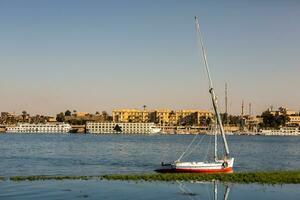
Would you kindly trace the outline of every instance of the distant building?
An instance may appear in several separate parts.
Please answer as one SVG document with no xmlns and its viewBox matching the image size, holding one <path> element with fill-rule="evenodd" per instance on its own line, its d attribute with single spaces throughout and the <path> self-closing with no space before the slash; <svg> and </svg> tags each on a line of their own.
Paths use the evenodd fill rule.
<svg viewBox="0 0 300 200">
<path fill-rule="evenodd" d="M 78 117 L 83 117 L 89 115 L 89 113 L 87 112 L 75 112 L 73 115 L 73 116 Z"/>
<path fill-rule="evenodd" d="M 171 124 L 172 121 L 175 121 L 175 112 L 173 111 L 168 110 L 170 109 L 161 109 L 157 110 L 154 110 L 152 115 L 153 117 L 152 116 L 152 121 L 158 124 Z"/>
<path fill-rule="evenodd" d="M 290 115 L 289 118 L 290 119 L 288 123 L 286 124 L 291 125 L 295 125 L 300 126 L 300 116 L 292 115 Z"/>
<path fill-rule="evenodd" d="M 196 125 L 200 125 L 203 120 L 203 119 L 212 118 L 213 116 L 212 112 L 201 110 L 180 110 L 175 112 L 176 117 L 174 122 L 172 123 L 183 124 L 188 124 L 192 125 L 192 124 Z"/>
<path fill-rule="evenodd" d="M 291 126 L 300 126 L 300 116 L 298 112 L 292 110 L 288 110 L 288 109 L 284 107 L 280 107 L 279 109 L 275 111 L 271 110 L 268 110 L 271 114 L 275 116 L 276 115 L 284 115 L 288 116 L 289 120 L 286 124 L 286 125 Z"/>
<path fill-rule="evenodd" d="M 16 116 L 14 112 L 1 112 L 1 118 L 15 117 Z"/>
<path fill-rule="evenodd" d="M 149 110 L 127 109 L 120 109 L 118 110 L 114 110 L 112 114 L 113 116 L 113 122 L 134 122 L 139 123 L 144 122 L 153 122 L 158 124 L 173 125 L 182 125 L 186 124 L 195 125 L 200 125 L 202 120 L 207 118 L 211 118 L 213 115 L 212 113 L 208 111 L 198 110 L 184 110 L 172 111 L 168 109 Z"/>
<path fill-rule="evenodd" d="M 118 110 L 113 110 L 112 114 L 113 120 L 113 122 L 126 122 L 124 123 L 131 122 L 149 122 L 150 120 L 151 111 L 146 110 L 130 109 L 120 109 Z"/>
<path fill-rule="evenodd" d="M 273 115 L 282 115 L 284 114 L 288 116 L 294 115 L 298 115 L 298 114 L 297 112 L 292 110 L 288 110 L 288 109 L 284 107 L 279 107 L 281 108 L 277 108 L 279 109 L 274 111 L 269 109 L 269 112 Z"/>
<path fill-rule="evenodd" d="M 56 118 L 54 117 L 47 117 L 47 121 L 50 122 L 56 122 Z"/>
</svg>

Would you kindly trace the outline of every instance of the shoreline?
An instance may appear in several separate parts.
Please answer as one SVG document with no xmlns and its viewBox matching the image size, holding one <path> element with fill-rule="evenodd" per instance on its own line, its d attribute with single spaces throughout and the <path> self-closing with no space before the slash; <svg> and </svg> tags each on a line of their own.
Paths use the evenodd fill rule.
<svg viewBox="0 0 300 200">
<path fill-rule="evenodd" d="M 159 136 L 157 135 L 164 136 L 184 135 L 204 135 L 213 136 L 212 134 L 208 133 L 168 133 L 148 134 L 125 134 L 121 134 L 103 133 L 99 134 L 93 133 L 52 133 L 48 132 L 42 133 L 33 133 L 35 132 L 27 133 L 23 133 L 25 132 L 20 133 L 14 132 L 15 133 L 9 132 L 0 132 L 0 135 L 13 135 L 11 134 L 18 135 L 47 135 L 45 134 L 52 135 L 98 135 L 113 135 L 117 136 L 121 135 L 132 136 Z M 240 132 L 238 133 L 233 133 L 227 134 L 225 133 L 226 136 L 270 136 L 277 136 L 282 137 L 287 136 L 291 136 L 295 137 L 300 136 L 300 134 L 263 134 L 248 132 Z"/>
</svg>

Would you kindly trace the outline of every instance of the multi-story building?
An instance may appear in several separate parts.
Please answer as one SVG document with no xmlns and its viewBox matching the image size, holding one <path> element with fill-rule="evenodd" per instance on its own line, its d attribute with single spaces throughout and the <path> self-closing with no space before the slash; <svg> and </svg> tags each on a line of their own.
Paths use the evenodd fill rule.
<svg viewBox="0 0 300 200">
<path fill-rule="evenodd" d="M 126 109 L 121 109 L 119 110 L 114 110 L 113 113 L 113 122 L 126 122 L 124 123 L 131 122 L 153 122 L 158 124 L 171 125 L 180 125 L 185 124 L 196 125 L 200 125 L 204 118 L 205 119 L 210 118 L 214 115 L 212 113 L 208 111 L 198 110 L 184 110 L 172 111 L 168 109 L 152 110 L 148 110 Z"/>
<path fill-rule="evenodd" d="M 158 110 L 154 110 L 152 113 L 151 121 L 156 123 L 159 124 L 169 124 L 170 122 L 170 120 L 172 120 L 171 116 L 173 115 L 171 114 L 175 112 L 173 111 L 168 110 L 170 109 L 160 109 Z"/>
<path fill-rule="evenodd" d="M 174 124 L 184 124 L 197 125 L 201 125 L 203 119 L 212 118 L 213 116 L 213 114 L 211 112 L 202 110 L 180 110 L 175 112 L 175 121 L 171 122 Z"/>
<path fill-rule="evenodd" d="M 282 115 L 284 114 L 288 116 L 294 115 L 298 115 L 298 114 L 297 112 L 292 110 L 288 110 L 288 109 L 284 107 L 280 107 L 280 108 L 277 109 L 279 110 L 270 110 L 269 108 L 269 112 L 273 115 Z"/>
<path fill-rule="evenodd" d="M 288 108 L 281 107 L 277 110 L 279 111 L 271 111 L 269 112 L 273 115 L 283 115 L 283 114 L 288 116 L 289 118 L 289 122 L 288 120 L 287 125 L 295 125 L 300 126 L 300 117 L 299 113 L 296 113 L 298 112 L 291 110 L 286 109 Z"/>
<path fill-rule="evenodd" d="M 113 110 L 112 114 L 113 118 L 113 122 L 126 122 L 124 123 L 131 122 L 147 122 L 151 121 L 150 119 L 151 111 L 146 110 L 130 109 L 121 109 L 117 110 Z"/>
<path fill-rule="evenodd" d="M 78 112 L 76 111 L 73 115 L 73 116 L 78 117 L 85 117 L 86 116 L 90 114 L 87 112 Z"/>
<path fill-rule="evenodd" d="M 15 117 L 17 115 L 13 112 L 1 112 L 1 118 Z"/>
<path fill-rule="evenodd" d="M 300 116 L 298 115 L 290 115 L 289 118 L 290 119 L 288 123 L 286 124 L 291 125 L 296 125 L 300 126 Z"/>
</svg>

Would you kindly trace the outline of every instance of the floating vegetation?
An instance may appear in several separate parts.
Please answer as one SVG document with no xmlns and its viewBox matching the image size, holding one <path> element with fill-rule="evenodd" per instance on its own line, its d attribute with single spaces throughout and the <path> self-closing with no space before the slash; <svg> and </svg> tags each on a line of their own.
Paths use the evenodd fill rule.
<svg viewBox="0 0 300 200">
<path fill-rule="evenodd" d="M 10 177 L 10 180 L 13 181 L 30 181 L 47 180 L 88 180 L 94 178 L 93 176 L 53 176 L 39 175 L 36 175 L 32 176 L 16 176 Z"/>
<path fill-rule="evenodd" d="M 101 179 L 110 180 L 133 181 L 201 181 L 208 182 L 216 180 L 221 182 L 242 183 L 248 184 L 249 183 L 274 184 L 300 184 L 300 171 L 272 171 L 270 172 L 243 172 L 227 174 L 207 174 L 185 173 L 171 173 L 161 174 L 157 173 L 145 174 L 119 174 L 96 176 L 47 176 L 43 175 L 39 176 L 15 176 L 8 178 L 12 181 L 27 181 L 50 180 L 80 180 Z"/>
<path fill-rule="evenodd" d="M 127 181 L 130 180 L 137 181 L 135 180 L 152 181 L 208 181 L 206 182 L 217 180 L 221 182 L 242 183 L 251 183 L 274 184 L 300 184 L 300 171 L 279 171 L 277 172 L 245 172 L 226 174 L 207 174 L 185 173 L 177 173 L 155 174 L 129 175 L 106 175 L 102 176 L 103 179 L 110 180 L 123 180 Z"/>
</svg>

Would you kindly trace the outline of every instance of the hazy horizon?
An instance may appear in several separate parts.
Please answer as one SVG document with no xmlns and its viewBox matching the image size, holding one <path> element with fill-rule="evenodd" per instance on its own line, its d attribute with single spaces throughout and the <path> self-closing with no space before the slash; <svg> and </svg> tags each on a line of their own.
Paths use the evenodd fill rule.
<svg viewBox="0 0 300 200">
<path fill-rule="evenodd" d="M 212 77 L 218 98 L 220 110 L 224 113 L 224 84 L 228 83 L 228 110 L 230 114 L 239 114 L 241 110 L 241 101 L 245 101 L 245 113 L 248 114 L 248 103 L 252 103 L 252 113 L 259 114 L 272 105 L 275 109 L 282 106 L 296 111 L 300 110 L 299 78 L 300 70 L 299 62 L 300 42 L 300 2 L 295 0 L 279 1 L 220 1 L 216 2 L 206 1 L 145 1 L 130 0 L 125 2 L 115 1 L 46 0 L 42 1 L 34 0 L 21 1 L 15 0 L 0 1 L 0 22 L 1 26 L 0 37 L 0 67 L 1 73 L 0 86 L 1 98 L 0 111 L 20 113 L 23 109 L 32 114 L 54 115 L 67 109 L 87 112 L 106 111 L 110 113 L 113 109 L 124 108 L 140 108 L 145 105 L 150 109 L 168 108 L 173 109 L 198 109 L 211 110 L 207 80 L 201 55 L 196 42 L 196 35 L 193 16 L 199 16 Z"/>
</svg>

